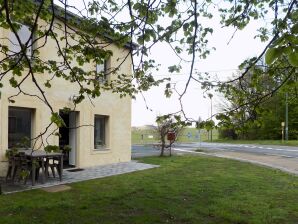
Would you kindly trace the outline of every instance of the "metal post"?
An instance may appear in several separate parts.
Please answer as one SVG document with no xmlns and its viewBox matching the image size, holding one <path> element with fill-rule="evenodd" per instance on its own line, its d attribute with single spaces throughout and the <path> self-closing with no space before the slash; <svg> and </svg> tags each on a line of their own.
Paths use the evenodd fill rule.
<svg viewBox="0 0 298 224">
<path fill-rule="evenodd" d="M 286 104 L 285 119 L 285 140 L 288 141 L 288 94 L 287 92 L 285 96 L 286 98 Z"/>
<path fill-rule="evenodd" d="M 282 142 L 284 142 L 284 132 L 285 122 L 281 122 L 281 126 L 282 136 Z"/>
<path fill-rule="evenodd" d="M 211 109 L 211 114 L 210 119 L 212 122 L 212 99 L 213 95 L 211 93 L 209 96 L 210 100 L 210 104 L 211 108 L 210 111 Z M 210 133 L 210 140 L 212 143 L 212 129 L 214 128 L 211 128 Z M 209 141 L 209 138 L 208 139 Z"/>
<path fill-rule="evenodd" d="M 212 115 L 212 96 L 210 97 L 211 103 L 211 122 L 213 120 L 212 117 L 213 113 Z M 212 127 L 210 134 L 210 139 L 212 143 L 212 129 L 213 129 Z"/>
<path fill-rule="evenodd" d="M 199 138 L 199 147 L 201 150 L 201 129 L 198 130 Z"/>
</svg>

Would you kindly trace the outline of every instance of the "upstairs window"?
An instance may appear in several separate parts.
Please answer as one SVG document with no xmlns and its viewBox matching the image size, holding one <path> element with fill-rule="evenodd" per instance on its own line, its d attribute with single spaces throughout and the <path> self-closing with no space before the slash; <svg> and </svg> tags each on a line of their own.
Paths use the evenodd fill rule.
<svg viewBox="0 0 298 224">
<path fill-rule="evenodd" d="M 32 57 L 33 53 L 33 43 L 34 35 L 30 40 L 31 32 L 32 32 L 27 25 L 21 25 L 20 29 L 17 30 L 17 34 L 20 39 L 22 45 L 25 45 L 28 41 L 28 46 L 26 50 L 26 55 L 30 58 Z M 21 47 L 15 34 L 11 31 L 9 36 L 10 44 L 9 49 L 11 52 L 11 54 L 13 54 L 21 52 Z"/>
<path fill-rule="evenodd" d="M 104 62 L 100 64 L 96 64 L 96 74 L 97 74 L 96 78 L 99 82 L 103 83 L 107 81 L 108 79 L 108 60 L 104 60 Z"/>
</svg>

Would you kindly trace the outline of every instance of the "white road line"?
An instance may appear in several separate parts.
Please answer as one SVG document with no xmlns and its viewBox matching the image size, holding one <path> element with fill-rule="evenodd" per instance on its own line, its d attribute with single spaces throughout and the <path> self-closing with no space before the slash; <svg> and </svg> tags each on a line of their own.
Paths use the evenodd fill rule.
<svg viewBox="0 0 298 224">
<path fill-rule="evenodd" d="M 276 148 L 271 150 L 281 151 L 294 152 L 298 152 L 298 150 L 292 149 L 293 150 L 287 149 L 280 149 Z"/>
<path fill-rule="evenodd" d="M 277 151 L 292 152 L 298 152 L 298 149 L 289 149 L 275 148 L 259 146 L 240 145 L 232 144 L 234 145 L 230 144 L 232 145 L 226 144 L 219 144 L 216 146 L 221 147 L 225 147 L 225 150 L 232 150 L 227 148 L 227 147 L 236 148 L 242 147 L 244 148 L 261 149 Z M 209 147 L 212 146 L 210 143 Z M 203 145 L 202 145 L 203 147 L 205 146 Z"/>
<path fill-rule="evenodd" d="M 298 152 L 298 149 L 287 149 L 273 148 L 265 148 L 261 146 L 256 147 L 260 149 L 265 149 L 279 151 L 294 152 Z M 247 146 L 243 146 L 246 147 L 247 149 Z"/>
</svg>

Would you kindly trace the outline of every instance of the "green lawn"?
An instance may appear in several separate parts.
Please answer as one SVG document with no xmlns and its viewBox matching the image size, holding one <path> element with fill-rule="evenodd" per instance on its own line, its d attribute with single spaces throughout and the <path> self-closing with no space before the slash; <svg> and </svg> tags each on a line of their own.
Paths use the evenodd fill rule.
<svg viewBox="0 0 298 224">
<path fill-rule="evenodd" d="M 279 145 L 294 146 L 298 146 L 298 140 L 294 140 L 284 141 L 283 142 L 280 140 L 225 140 L 217 139 L 212 142 L 228 143 L 237 144 L 254 144 L 271 145 Z"/>
<path fill-rule="evenodd" d="M 161 165 L 159 168 L 111 177 L 72 184 L 72 189 L 70 191 L 55 193 L 47 193 L 41 190 L 36 190 L 13 194 L 0 196 L 0 223 L 72 223 L 76 224 L 105 223 L 117 224 L 122 223 L 146 223 L 150 224 L 157 223 L 199 223 L 242 224 L 249 223 L 292 224 L 298 224 L 298 177 L 293 176 L 279 171 L 253 165 L 225 159 L 194 156 L 182 156 L 184 157 L 161 158 L 146 158 L 141 161 Z"/>
</svg>

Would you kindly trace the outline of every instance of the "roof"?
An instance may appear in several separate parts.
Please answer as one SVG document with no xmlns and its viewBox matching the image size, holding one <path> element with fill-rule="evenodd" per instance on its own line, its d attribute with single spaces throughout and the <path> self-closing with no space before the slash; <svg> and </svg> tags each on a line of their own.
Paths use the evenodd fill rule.
<svg viewBox="0 0 298 224">
<path fill-rule="evenodd" d="M 54 13 L 57 18 L 61 20 L 73 21 L 71 22 L 75 23 L 75 25 L 79 26 L 86 18 L 80 16 L 74 13 L 67 10 L 65 12 L 65 9 L 57 5 L 54 5 Z M 132 42 L 128 42 L 123 46 L 125 47 L 132 50 L 136 50 L 138 47 L 138 45 L 136 43 Z M 106 34 L 102 34 L 104 38 L 105 38 L 110 41 L 113 42 L 116 40 L 110 35 Z M 34 0 L 35 3 L 40 4 L 41 2 L 41 0 Z M 51 8 L 50 10 L 52 10 Z"/>
</svg>

